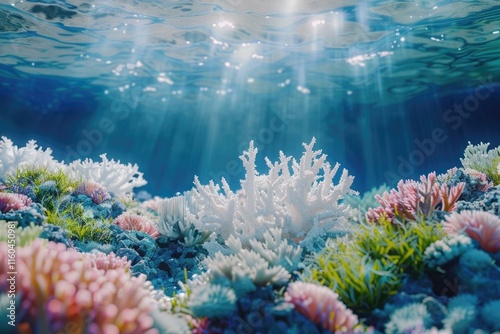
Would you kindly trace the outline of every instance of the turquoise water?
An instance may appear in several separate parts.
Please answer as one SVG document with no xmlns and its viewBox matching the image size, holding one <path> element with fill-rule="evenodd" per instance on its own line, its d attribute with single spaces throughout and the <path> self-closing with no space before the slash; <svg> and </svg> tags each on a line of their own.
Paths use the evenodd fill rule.
<svg viewBox="0 0 500 334">
<path fill-rule="evenodd" d="M 441 171 L 458 164 L 467 143 L 491 142 L 492 147 L 499 146 L 500 7 L 497 1 L 242 1 L 12 1 L 0 3 L 0 133 L 20 144 L 35 138 L 42 146 L 53 148 L 55 158 L 70 161 L 89 157 L 95 159 L 102 153 L 125 162 L 137 163 L 149 182 L 143 189 L 158 195 L 169 196 L 192 187 L 193 176 L 198 174 L 203 182 L 223 176 L 236 186 L 244 175 L 238 157 L 253 139 L 262 158 L 265 154 L 275 161 L 279 151 L 298 157 L 302 151 L 300 144 L 317 137 L 317 146 L 329 155 L 330 162 L 338 161 L 356 177 L 353 188 L 362 191 L 386 182 L 392 185 L 401 178 L 414 178 L 433 170 Z"/>
</svg>

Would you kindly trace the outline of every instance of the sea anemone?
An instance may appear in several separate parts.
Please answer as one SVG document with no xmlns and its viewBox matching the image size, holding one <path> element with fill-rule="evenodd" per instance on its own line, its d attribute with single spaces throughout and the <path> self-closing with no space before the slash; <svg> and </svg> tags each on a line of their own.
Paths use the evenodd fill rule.
<svg viewBox="0 0 500 334">
<path fill-rule="evenodd" d="M 354 330 L 358 323 L 358 317 L 338 299 L 338 295 L 327 287 L 315 285 L 316 284 L 301 282 L 294 282 L 289 285 L 285 294 L 285 301 L 294 305 L 296 310 L 315 323 L 321 325 L 321 327 L 332 332 L 344 332 Z"/>
<path fill-rule="evenodd" d="M 117 217 L 115 221 L 116 225 L 125 230 L 132 230 L 144 232 L 148 234 L 153 238 L 157 238 L 160 234 L 155 223 L 147 217 L 135 214 L 131 214 L 125 213 Z"/>
<path fill-rule="evenodd" d="M 473 239 L 479 242 L 482 249 L 488 252 L 496 252 L 500 251 L 500 218 L 488 212 L 478 211 L 463 211 L 460 213 L 454 213 L 446 218 L 446 220 L 443 224 L 445 232 L 449 234 L 455 234 L 463 231 L 469 235 Z"/>
<path fill-rule="evenodd" d="M 5 193 L 1 192 L 0 195 L 0 212 L 6 213 L 12 210 L 15 211 L 22 209 L 28 208 L 32 204 L 32 200 L 28 197 L 24 195 L 20 194 L 10 193 Z"/>
</svg>

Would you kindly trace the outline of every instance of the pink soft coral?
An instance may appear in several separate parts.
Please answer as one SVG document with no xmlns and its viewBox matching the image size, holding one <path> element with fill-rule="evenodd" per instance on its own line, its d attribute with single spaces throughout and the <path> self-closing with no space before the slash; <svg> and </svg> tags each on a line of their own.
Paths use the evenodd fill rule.
<svg viewBox="0 0 500 334">
<path fill-rule="evenodd" d="M 75 333 L 97 333 L 158 334 L 153 327 L 154 321 L 150 314 L 153 305 L 144 286 L 146 276 L 133 277 L 123 268 L 100 270 L 93 264 L 88 256 L 66 248 L 63 244 L 45 243 L 39 238 L 28 246 L 17 249 L 16 266 L 16 292 L 20 297 L 17 322 L 24 332 L 43 333 L 57 333 L 70 330 Z M 0 243 L 0 261 L 6 262 L 7 248 L 6 243 Z M 0 279 L 7 274 L 3 265 L 0 269 Z M 6 287 L 0 286 L 3 293 Z"/>
<path fill-rule="evenodd" d="M 85 258 L 90 261 L 95 268 L 107 270 L 121 268 L 126 269 L 124 270 L 129 271 L 131 267 L 131 261 L 127 260 L 126 256 L 122 257 L 118 257 L 112 252 L 109 254 L 105 254 L 101 252 L 96 253 L 82 253 Z"/>
<path fill-rule="evenodd" d="M 338 295 L 328 288 L 323 286 L 319 286 L 311 283 L 299 282 L 294 282 L 289 285 L 285 294 L 285 301 L 294 305 L 296 310 L 315 323 L 332 332 L 339 333 L 352 332 L 358 324 L 358 318 L 338 299 Z"/>
<path fill-rule="evenodd" d="M 370 209 L 366 215 L 366 219 L 370 222 L 374 222 L 384 217 L 391 221 L 396 218 L 415 220 L 422 215 L 428 217 L 439 207 L 443 211 L 450 212 L 455 210 L 456 206 L 455 204 L 464 189 L 465 183 L 459 183 L 455 186 L 449 188 L 447 184 L 439 185 L 436 181 L 436 172 L 431 172 L 428 176 L 422 175 L 419 182 L 411 180 L 404 181 L 400 181 L 397 186 L 397 190 L 392 189 L 390 193 L 385 192 L 382 196 L 378 195 L 375 197 L 381 206 L 375 209 Z"/>
<path fill-rule="evenodd" d="M 463 211 L 460 213 L 454 213 L 446 218 L 446 222 L 443 222 L 444 230 L 449 234 L 455 234 L 461 231 L 463 231 L 469 235 L 469 237 L 478 241 L 482 249 L 489 252 L 496 252 L 500 251 L 500 218 L 488 212 L 476 211 Z"/>
<path fill-rule="evenodd" d="M 75 194 L 83 194 L 89 196 L 95 204 L 100 204 L 107 200 L 112 199 L 105 187 L 98 183 L 93 181 L 83 181 L 75 190 Z"/>
<path fill-rule="evenodd" d="M 124 213 L 117 217 L 115 221 L 116 225 L 125 230 L 132 230 L 145 232 L 154 238 L 157 238 L 160 234 L 155 223 L 153 221 L 146 217 L 135 214 Z"/>
<path fill-rule="evenodd" d="M 21 194 L 0 192 L 0 210 L 2 213 L 6 213 L 12 210 L 16 211 L 22 209 L 24 209 L 28 207 L 32 204 L 32 200 L 26 196 Z"/>
</svg>

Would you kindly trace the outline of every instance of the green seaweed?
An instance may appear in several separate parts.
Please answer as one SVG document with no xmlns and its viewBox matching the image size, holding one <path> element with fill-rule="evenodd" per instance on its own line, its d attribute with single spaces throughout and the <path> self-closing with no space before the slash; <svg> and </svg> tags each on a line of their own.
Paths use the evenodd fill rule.
<svg viewBox="0 0 500 334">
<path fill-rule="evenodd" d="M 440 224 L 429 224 L 425 220 L 401 222 L 394 220 L 391 222 L 385 219 L 381 219 L 375 224 L 362 225 L 359 231 L 353 235 L 355 244 L 360 253 L 369 255 L 374 259 L 385 259 L 397 266 L 401 272 L 408 273 L 414 275 L 418 275 L 424 270 L 424 253 L 428 246 L 444 237 L 444 233 Z"/>
<path fill-rule="evenodd" d="M 57 200 L 73 191 L 79 183 L 79 180 L 75 180 L 71 178 L 61 169 L 53 172 L 46 167 L 35 166 L 33 167 L 18 169 L 14 175 L 8 175 L 6 182 L 7 187 L 11 187 L 15 186 L 23 188 L 28 187 L 32 187 L 37 201 L 41 203 L 47 210 L 55 210 Z M 50 192 L 44 191 L 42 185 L 49 181 L 54 181 L 55 192 Z"/>
<path fill-rule="evenodd" d="M 70 203 L 59 210 L 47 211 L 47 223 L 62 227 L 66 229 L 70 232 L 70 236 L 81 241 L 97 241 L 106 243 L 110 241 L 111 233 L 107 225 L 112 221 L 105 221 L 101 223 L 98 222 L 92 218 L 86 217 L 84 215 L 84 206 L 80 203 Z"/>
</svg>

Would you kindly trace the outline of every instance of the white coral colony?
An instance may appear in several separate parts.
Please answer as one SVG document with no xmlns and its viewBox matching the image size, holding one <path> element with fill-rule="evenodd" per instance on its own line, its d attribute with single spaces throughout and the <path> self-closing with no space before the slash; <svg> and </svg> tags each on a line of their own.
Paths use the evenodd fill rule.
<svg viewBox="0 0 500 334">
<path fill-rule="evenodd" d="M 333 180 L 340 166 L 337 162 L 332 169 L 321 150 L 314 151 L 315 137 L 309 144 L 303 144 L 305 151 L 299 161 L 287 156 L 281 151 L 279 161 L 272 163 L 269 159 L 265 159 L 270 172 L 266 175 L 260 175 L 256 170 L 255 160 L 258 150 L 251 141 L 248 151 L 244 151 L 240 158 L 246 171 L 245 179 L 241 181 L 241 189 L 233 192 L 224 178 L 222 178 L 222 188 L 212 180 L 208 185 L 202 185 L 197 177 L 195 177 L 195 187 L 191 193 L 191 200 L 199 209 L 192 213 L 190 218 L 200 229 L 209 229 L 220 234 L 226 241 L 232 234 L 246 244 L 252 238 L 262 239 L 265 231 L 272 227 L 282 228 L 284 237 L 302 240 L 301 244 L 307 248 L 314 238 L 342 224 L 351 213 L 351 208 L 341 202 L 347 194 L 356 194 L 350 188 L 354 178 L 344 169 L 337 185 Z M 289 165 L 292 161 L 291 170 Z"/>
</svg>

